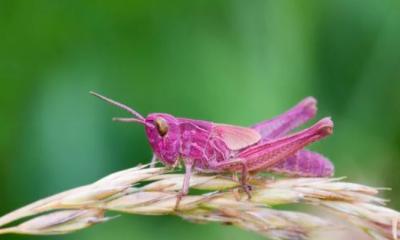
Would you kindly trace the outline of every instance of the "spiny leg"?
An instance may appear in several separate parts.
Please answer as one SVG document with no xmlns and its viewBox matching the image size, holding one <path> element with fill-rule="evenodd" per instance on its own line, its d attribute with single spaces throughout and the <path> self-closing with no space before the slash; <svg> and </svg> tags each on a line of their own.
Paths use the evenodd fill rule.
<svg viewBox="0 0 400 240">
<path fill-rule="evenodd" d="M 272 119 L 261 122 L 252 126 L 252 128 L 258 131 L 262 136 L 262 140 L 264 141 L 275 138 L 284 136 L 290 131 L 299 126 L 303 124 L 315 116 L 317 109 L 316 104 L 316 100 L 312 97 L 307 97 L 300 102 L 289 110 L 282 114 Z"/>
<path fill-rule="evenodd" d="M 322 119 L 311 127 L 291 135 L 268 141 L 248 148 L 240 152 L 236 157 L 240 159 L 245 159 L 245 162 L 250 171 L 261 171 L 281 162 L 285 160 L 306 146 L 331 134 L 333 130 L 333 122 L 328 118 Z"/>
</svg>

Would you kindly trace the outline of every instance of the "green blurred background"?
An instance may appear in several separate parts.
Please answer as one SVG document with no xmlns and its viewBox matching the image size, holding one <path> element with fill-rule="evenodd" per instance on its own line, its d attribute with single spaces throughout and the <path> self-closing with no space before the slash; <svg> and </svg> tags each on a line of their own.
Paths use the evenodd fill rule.
<svg viewBox="0 0 400 240">
<path fill-rule="evenodd" d="M 88 90 L 95 90 L 129 105 L 143 114 L 154 112 L 167 112 L 175 115 L 233 124 L 248 125 L 281 113 L 309 94 L 319 99 L 319 118 L 328 115 L 332 116 L 336 126 L 334 135 L 321 143 L 314 144 L 312 148 L 328 156 L 336 164 L 337 176 L 348 176 L 350 181 L 394 188 L 383 196 L 392 199 L 390 206 L 400 210 L 400 4 L 399 0 L 387 1 L 316 1 L 86 1 L 12 1 L 0 0 L 0 215 L 38 199 L 73 187 L 89 183 L 109 173 L 150 161 L 151 153 L 141 125 L 112 123 L 112 116 L 127 116 L 124 112 L 103 103 L 88 94 Z M 194 225 L 173 217 L 126 216 L 67 236 L 48 237 L 42 239 L 203 239 L 262 239 L 256 235 L 233 228 L 214 225 Z M 41 239 L 41 237 L 4 236 L 0 239 Z"/>
</svg>

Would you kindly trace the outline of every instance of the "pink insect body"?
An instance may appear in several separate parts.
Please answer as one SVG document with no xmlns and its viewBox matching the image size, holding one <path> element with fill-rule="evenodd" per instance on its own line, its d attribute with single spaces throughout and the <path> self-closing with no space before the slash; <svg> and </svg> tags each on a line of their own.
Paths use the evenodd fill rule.
<svg viewBox="0 0 400 240">
<path fill-rule="evenodd" d="M 291 130 L 303 124 L 315 116 L 316 112 L 316 100 L 311 97 L 305 99 L 288 111 L 270 120 L 265 121 L 248 128 L 199 120 L 175 117 L 169 114 L 161 113 L 152 113 L 145 118 L 132 109 L 126 106 L 93 92 L 92 94 L 112 104 L 122 108 L 133 114 L 135 118 L 117 118 L 113 120 L 125 122 L 136 122 L 144 125 L 148 140 L 157 159 L 168 166 L 175 166 L 181 161 L 184 165 L 186 171 L 181 196 L 187 194 L 189 186 L 190 177 L 193 171 L 206 172 L 240 172 L 244 189 L 247 193 L 246 181 L 248 172 L 256 172 L 265 171 L 279 173 L 293 176 L 312 177 L 325 177 L 332 176 L 334 171 L 333 164 L 326 158 L 319 154 L 302 148 L 331 134 L 333 129 L 333 124 L 330 118 L 323 118 L 312 126 L 299 132 L 288 134 Z"/>
</svg>

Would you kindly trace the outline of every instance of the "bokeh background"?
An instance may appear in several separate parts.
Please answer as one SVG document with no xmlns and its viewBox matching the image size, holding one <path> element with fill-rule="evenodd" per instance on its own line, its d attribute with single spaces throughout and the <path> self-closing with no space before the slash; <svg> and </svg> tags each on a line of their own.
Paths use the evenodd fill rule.
<svg viewBox="0 0 400 240">
<path fill-rule="evenodd" d="M 310 147 L 329 157 L 335 163 L 337 176 L 348 176 L 348 180 L 378 186 L 393 187 L 383 196 L 392 199 L 389 206 L 400 209 L 400 6 L 399 0 L 387 1 L 362 0 L 312 1 L 210 1 L 41 1 L 13 1 L 1 0 L 0 5 L 0 215 L 38 199 L 73 187 L 89 183 L 109 173 L 149 161 L 151 153 L 141 125 L 112 123 L 112 116 L 127 116 L 123 112 L 98 100 L 88 94 L 88 90 L 96 90 L 133 107 L 143 114 L 154 112 L 167 112 L 175 115 L 233 124 L 248 125 L 281 113 L 306 96 L 315 96 L 319 101 L 319 118 L 328 115 L 332 116 L 336 126 L 334 136 Z M 200 239 L 262 239 L 256 235 L 233 228 L 216 225 L 194 225 L 173 217 L 124 216 L 114 221 L 66 236 L 49 237 L 1 236 L 2 239 Z"/>
</svg>

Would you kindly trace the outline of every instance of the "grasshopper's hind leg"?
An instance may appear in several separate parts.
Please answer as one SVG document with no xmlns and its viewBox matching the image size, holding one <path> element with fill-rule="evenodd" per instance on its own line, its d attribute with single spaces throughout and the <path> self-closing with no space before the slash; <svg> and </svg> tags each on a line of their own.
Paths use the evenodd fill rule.
<svg viewBox="0 0 400 240">
<path fill-rule="evenodd" d="M 312 97 L 307 97 L 300 102 L 295 106 L 290 109 L 284 113 L 269 120 L 264 121 L 254 125 L 250 127 L 259 132 L 262 136 L 262 140 L 265 141 L 276 138 L 281 137 L 285 135 L 295 128 L 303 124 L 315 116 L 317 111 L 316 103 L 316 99 Z"/>
<path fill-rule="evenodd" d="M 261 143 L 241 151 L 237 156 L 238 159 L 245 159 L 249 170 L 254 171 L 261 171 L 269 168 L 284 161 L 308 145 L 332 134 L 333 130 L 333 123 L 330 118 L 324 118 L 309 128 L 294 134 L 284 137 Z M 317 173 L 320 169 L 320 165 L 316 166 L 312 166 L 303 168 L 302 171 Z M 292 166 L 293 165 L 280 167 L 293 171 Z M 325 162 L 323 167 L 327 166 Z M 298 164 L 294 160 L 293 163 Z M 305 163 L 309 163 L 309 161 L 305 161 Z"/>
</svg>

